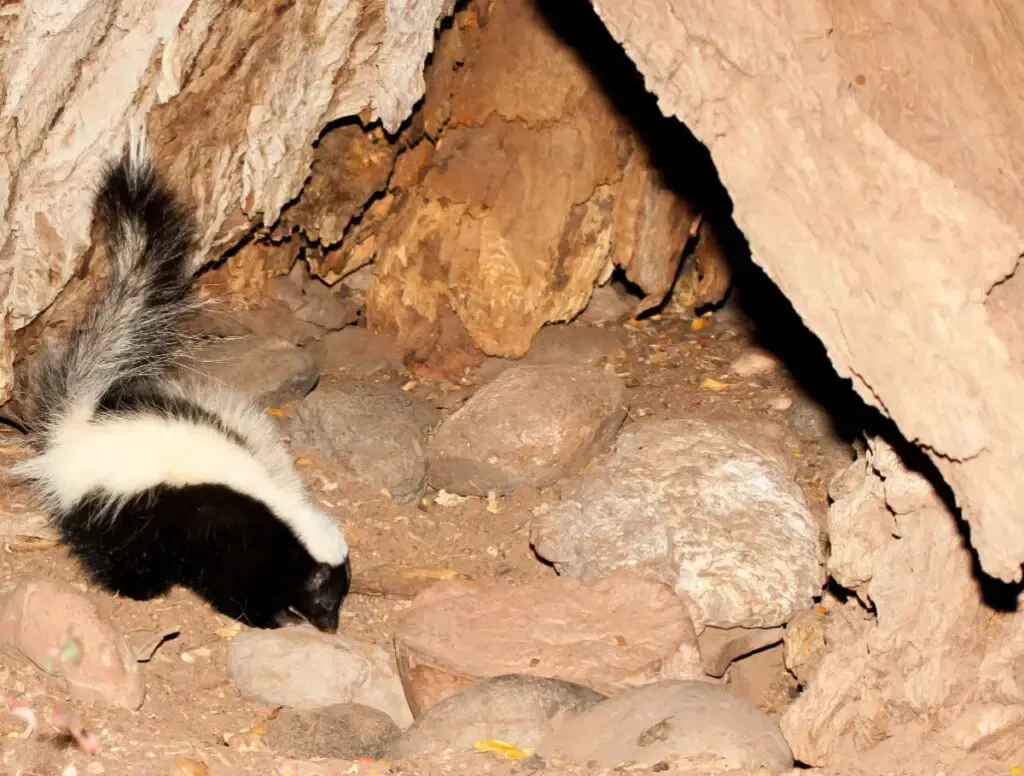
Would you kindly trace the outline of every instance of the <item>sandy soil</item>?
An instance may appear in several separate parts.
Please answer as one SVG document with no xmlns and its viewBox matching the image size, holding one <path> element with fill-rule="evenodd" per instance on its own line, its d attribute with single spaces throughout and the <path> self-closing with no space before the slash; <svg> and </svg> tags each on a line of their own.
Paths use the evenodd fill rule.
<svg viewBox="0 0 1024 776">
<path fill-rule="evenodd" d="M 6 711 L 0 714 L 0 772 L 11 775 L 189 773 L 176 757 L 206 762 L 213 773 L 273 773 L 275 757 L 261 735 L 274 710 L 240 698 L 225 672 L 227 641 L 216 634 L 227 622 L 189 592 L 178 589 L 165 598 L 143 603 L 119 599 L 96 589 L 90 591 L 134 645 L 142 645 L 164 632 L 176 632 L 143 667 L 148 699 L 138 713 L 95 707 L 75 707 L 84 724 L 97 736 L 102 750 L 91 756 L 43 724 L 30 740 L 19 737 L 25 723 Z M 610 365 L 629 385 L 631 416 L 677 417 L 695 413 L 737 424 L 786 454 L 816 516 L 825 517 L 827 480 L 849 460 L 849 451 L 834 439 L 802 440 L 787 429 L 784 399 L 798 394 L 793 379 L 784 372 L 743 380 L 729 374 L 728 364 L 750 346 L 752 334 L 741 318 L 728 314 L 713 317 L 697 330 L 690 319 L 665 315 L 623 327 L 626 346 L 613 354 Z M 531 580 L 555 573 L 532 554 L 528 539 L 532 511 L 554 495 L 526 489 L 500 501 L 497 513 L 488 512 L 486 501 L 473 498 L 454 508 L 435 504 L 431 491 L 419 505 L 398 506 L 385 495 L 340 477 L 314 455 L 302 455 L 298 461 L 306 481 L 322 505 L 343 523 L 358 563 L 450 568 L 479 580 Z M 4 540 L 0 578 L 3 590 L 30 577 L 49 577 L 87 589 L 86 579 L 61 545 L 9 535 Z M 346 602 L 340 629 L 346 634 L 387 645 L 395 623 L 409 604 L 405 601 L 355 595 Z M 7 696 L 27 700 L 43 719 L 55 702 L 66 700 L 57 682 L 15 659 L 0 658 L 0 681 Z M 777 715 L 795 690 L 777 655 L 759 655 L 756 668 L 744 671 L 742 687 L 765 711 Z M 495 754 L 478 753 L 431 762 L 390 765 L 392 773 L 532 773 L 537 767 L 500 760 Z M 468 371 L 458 385 L 418 378 L 411 391 L 432 399 L 469 392 L 481 382 L 480 369 Z M 0 514 L 12 518 L 34 514 L 30 498 L 10 487 L 0 497 Z M 21 455 L 21 438 L 15 431 L 0 433 L 0 453 L 9 461 Z M 388 772 L 385 765 L 356 762 L 346 773 Z"/>
</svg>

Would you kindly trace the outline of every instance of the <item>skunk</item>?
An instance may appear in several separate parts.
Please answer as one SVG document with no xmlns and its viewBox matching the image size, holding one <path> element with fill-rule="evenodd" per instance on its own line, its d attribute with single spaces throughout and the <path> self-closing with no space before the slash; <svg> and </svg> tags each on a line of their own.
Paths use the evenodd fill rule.
<svg viewBox="0 0 1024 776">
<path fill-rule="evenodd" d="M 94 207 L 109 236 L 110 271 L 104 292 L 92 303 L 83 321 L 63 342 L 44 349 L 25 389 L 34 457 L 14 467 L 14 474 L 34 484 L 64 541 L 99 585 L 132 599 L 148 600 L 178 585 L 192 589 L 222 613 L 256 627 L 269 628 L 304 619 L 323 632 L 337 630 L 340 607 L 350 585 L 349 551 L 340 527 L 309 503 L 290 457 L 266 413 L 215 385 L 181 377 L 177 368 L 187 348 L 186 318 L 199 305 L 190 268 L 195 225 L 176 195 L 159 178 L 149 158 L 144 135 L 135 132 L 122 158 L 106 166 Z"/>
</svg>

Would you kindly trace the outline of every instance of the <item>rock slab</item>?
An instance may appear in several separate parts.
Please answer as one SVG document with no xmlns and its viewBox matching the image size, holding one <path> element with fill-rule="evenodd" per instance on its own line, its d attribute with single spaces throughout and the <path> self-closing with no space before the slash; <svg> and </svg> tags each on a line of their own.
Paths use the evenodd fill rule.
<svg viewBox="0 0 1024 776">
<path fill-rule="evenodd" d="M 621 433 L 613 453 L 563 494 L 563 501 L 534 520 L 531 537 L 539 556 L 553 563 L 560 573 L 583 579 L 595 579 L 622 568 L 639 568 L 658 577 L 691 600 L 694 626 L 766 628 L 778 626 L 809 605 L 824 583 L 823 556 L 819 531 L 799 489 L 777 460 L 764 454 L 728 430 L 700 420 L 642 420 Z"/>
<path fill-rule="evenodd" d="M 509 674 L 524 674 L 572 681 L 606 694 L 627 687 L 664 678 L 692 678 L 703 675 L 694 632 L 686 607 L 667 585 L 627 574 L 618 574 L 592 583 L 560 577 L 518 585 L 475 586 L 447 585 L 451 592 L 441 595 L 428 588 L 416 601 L 396 629 L 395 642 L 399 670 L 409 703 L 416 718 L 458 690 L 487 678 Z"/>
<path fill-rule="evenodd" d="M 630 762 L 639 765 L 652 765 L 669 757 L 699 759 L 711 756 L 724 759 L 730 768 L 766 769 L 774 774 L 785 773 L 794 763 L 792 754 L 776 723 L 745 700 L 723 688 L 699 681 L 665 681 L 627 690 L 559 725 L 540 745 L 536 753 L 545 758 L 612 768 Z"/>
<path fill-rule="evenodd" d="M 90 598 L 62 584 L 45 579 L 21 583 L 4 599 L 0 599 L 0 647 L 31 662 L 44 671 L 64 677 L 70 696 L 84 702 L 98 702 L 134 710 L 142 705 L 146 689 L 134 653 L 110 620 L 101 613 Z"/>
<path fill-rule="evenodd" d="M 483 681 L 461 690 L 439 702 L 409 728 L 388 753 L 388 759 L 410 759 L 446 750 L 472 750 L 475 742 L 486 740 L 496 740 L 512 744 L 523 750 L 534 750 L 557 724 L 591 708 L 606 697 L 585 686 L 556 679 L 526 675 L 505 675 Z"/>
<path fill-rule="evenodd" d="M 607 445 L 626 416 L 626 388 L 619 378 L 601 369 L 578 366 L 539 365 L 511 367 L 475 394 L 465 405 L 445 420 L 432 439 L 428 449 L 428 476 L 431 486 L 464 495 L 486 495 L 488 491 L 507 492 L 521 486 L 544 487 L 581 468 Z"/>
<path fill-rule="evenodd" d="M 377 709 L 357 703 L 349 703 L 326 707 L 316 712 L 283 709 L 268 729 L 268 743 L 276 751 L 303 758 L 322 757 L 344 759 L 368 758 L 380 759 L 402 732 L 388 715 Z"/>
<path fill-rule="evenodd" d="M 347 380 L 333 380 L 320 386 L 296 407 L 292 433 L 292 445 L 297 449 L 306 446 L 315 447 L 326 460 L 345 469 L 357 478 L 379 488 L 386 488 L 395 500 L 404 503 L 415 501 L 423 492 L 426 482 L 426 447 L 428 434 L 441 420 L 441 414 L 426 402 L 393 386 Z"/>
<path fill-rule="evenodd" d="M 228 673 L 243 696 L 275 706 L 284 706 L 303 711 L 314 711 L 339 704 L 360 703 L 382 711 L 401 727 L 406 727 L 413 721 L 390 657 L 380 646 L 361 643 L 339 635 L 321 633 L 307 626 L 267 630 L 247 630 L 232 638 L 228 652 Z"/>
</svg>

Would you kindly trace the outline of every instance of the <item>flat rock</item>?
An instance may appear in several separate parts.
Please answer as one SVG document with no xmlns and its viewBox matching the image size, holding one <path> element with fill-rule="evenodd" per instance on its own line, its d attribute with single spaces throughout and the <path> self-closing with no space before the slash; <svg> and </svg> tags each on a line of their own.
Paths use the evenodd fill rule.
<svg viewBox="0 0 1024 776">
<path fill-rule="evenodd" d="M 606 697 L 585 686 L 555 679 L 525 675 L 505 675 L 482 681 L 459 691 L 439 702 L 409 728 L 388 752 L 388 759 L 407 759 L 438 753 L 445 750 L 472 750 L 474 743 L 485 740 L 496 740 L 512 744 L 521 749 L 535 749 L 557 724 L 590 708 Z"/>
<path fill-rule="evenodd" d="M 85 702 L 98 702 L 128 709 L 139 709 L 145 697 L 145 688 L 135 655 L 111 621 L 98 610 L 93 600 L 65 585 L 47 580 L 23 582 L 0 602 L 0 648 L 29 661 L 44 671 L 63 677 L 70 697 Z"/>
<path fill-rule="evenodd" d="M 560 724 L 538 747 L 537 754 L 544 758 L 579 763 L 593 763 L 598 767 L 615 767 L 628 762 L 640 765 L 651 765 L 670 757 L 700 759 L 710 755 L 726 760 L 730 769 L 764 768 L 775 774 L 784 773 L 794 765 L 792 754 L 776 723 L 745 700 L 723 688 L 699 681 L 665 681 L 627 690 Z"/>
<path fill-rule="evenodd" d="M 729 371 L 740 377 L 747 378 L 769 375 L 781 371 L 783 367 L 782 362 L 770 352 L 757 348 L 751 348 L 746 350 L 730 364 Z"/>
<path fill-rule="evenodd" d="M 635 423 L 621 434 L 612 455 L 564 491 L 562 501 L 533 520 L 532 541 L 539 556 L 553 563 L 560 574 L 593 580 L 621 568 L 638 568 L 670 584 L 694 603 L 691 612 L 698 631 L 705 626 L 767 628 L 781 625 L 818 595 L 824 582 L 823 557 L 819 529 L 799 490 L 780 462 L 749 445 L 731 431 L 699 420 L 648 420 Z"/>
<path fill-rule="evenodd" d="M 355 702 L 370 706 L 386 714 L 402 728 L 411 724 L 412 718 L 390 656 L 379 646 L 360 642 L 339 635 L 322 633 L 310 627 L 301 626 L 267 630 L 245 630 L 230 641 L 228 652 L 228 673 L 243 696 L 274 706 L 285 706 L 304 711 L 312 711 L 340 704 Z"/>
<path fill-rule="evenodd" d="M 432 595 L 430 588 L 418 597 L 394 633 L 398 666 L 409 702 L 416 718 L 445 698 L 482 679 L 509 674 L 522 674 L 555 678 L 584 685 L 606 694 L 622 688 L 663 678 L 691 678 L 703 675 L 695 636 L 686 607 L 666 584 L 626 574 L 618 574 L 592 583 L 558 577 L 519 585 L 474 586 L 452 583 L 444 585 L 444 594 Z"/>
<path fill-rule="evenodd" d="M 415 501 L 425 489 L 427 468 L 425 452 L 428 434 L 441 420 L 441 414 L 428 403 L 393 386 L 349 380 L 335 379 L 321 385 L 294 408 L 294 421 L 291 428 L 293 448 L 298 449 L 307 446 L 315 447 L 326 460 L 342 468 L 357 478 L 378 488 L 386 488 L 396 501 L 403 503 Z"/>
<path fill-rule="evenodd" d="M 531 365 L 550 364 L 569 364 L 582 366 L 595 365 L 614 360 L 625 346 L 626 340 L 620 328 L 605 328 L 586 326 L 575 324 L 552 324 L 542 328 L 534 338 L 527 353 L 522 359 L 522 363 Z"/>
<path fill-rule="evenodd" d="M 544 487 L 584 466 L 608 444 L 625 417 L 626 395 L 624 383 L 612 374 L 593 367 L 540 365 L 511 367 L 479 391 L 441 425 L 428 446 L 428 480 L 434 487 L 465 495 L 485 495 L 489 490 L 508 492 L 522 486 Z"/>
<path fill-rule="evenodd" d="M 303 758 L 322 757 L 344 759 L 370 758 L 380 760 L 401 734 L 401 730 L 384 712 L 355 702 L 327 707 L 314 712 L 283 709 L 268 727 L 268 743 L 275 751 Z"/>
<path fill-rule="evenodd" d="M 325 354 L 324 372 L 340 372 L 350 377 L 364 379 L 380 373 L 397 372 L 401 366 L 402 353 L 394 339 L 385 335 L 374 333 L 365 328 L 350 326 L 339 331 L 328 333 L 323 339 Z"/>
<path fill-rule="evenodd" d="M 196 349 L 194 369 L 233 390 L 248 397 L 260 407 L 275 407 L 308 394 L 319 378 L 323 357 L 316 348 L 301 348 L 282 338 L 268 335 L 254 335 L 235 339 L 216 340 Z"/>
</svg>

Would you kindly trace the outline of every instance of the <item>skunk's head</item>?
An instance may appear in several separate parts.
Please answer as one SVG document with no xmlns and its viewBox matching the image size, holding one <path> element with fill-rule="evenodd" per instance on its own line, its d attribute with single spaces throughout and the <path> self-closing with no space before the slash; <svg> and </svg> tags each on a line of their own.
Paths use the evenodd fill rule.
<svg viewBox="0 0 1024 776">
<path fill-rule="evenodd" d="M 319 630 L 326 632 L 334 632 L 338 629 L 341 604 L 349 590 L 351 578 L 350 563 L 348 557 L 340 564 L 318 563 L 306 579 L 291 607 L 308 622 Z"/>
</svg>

